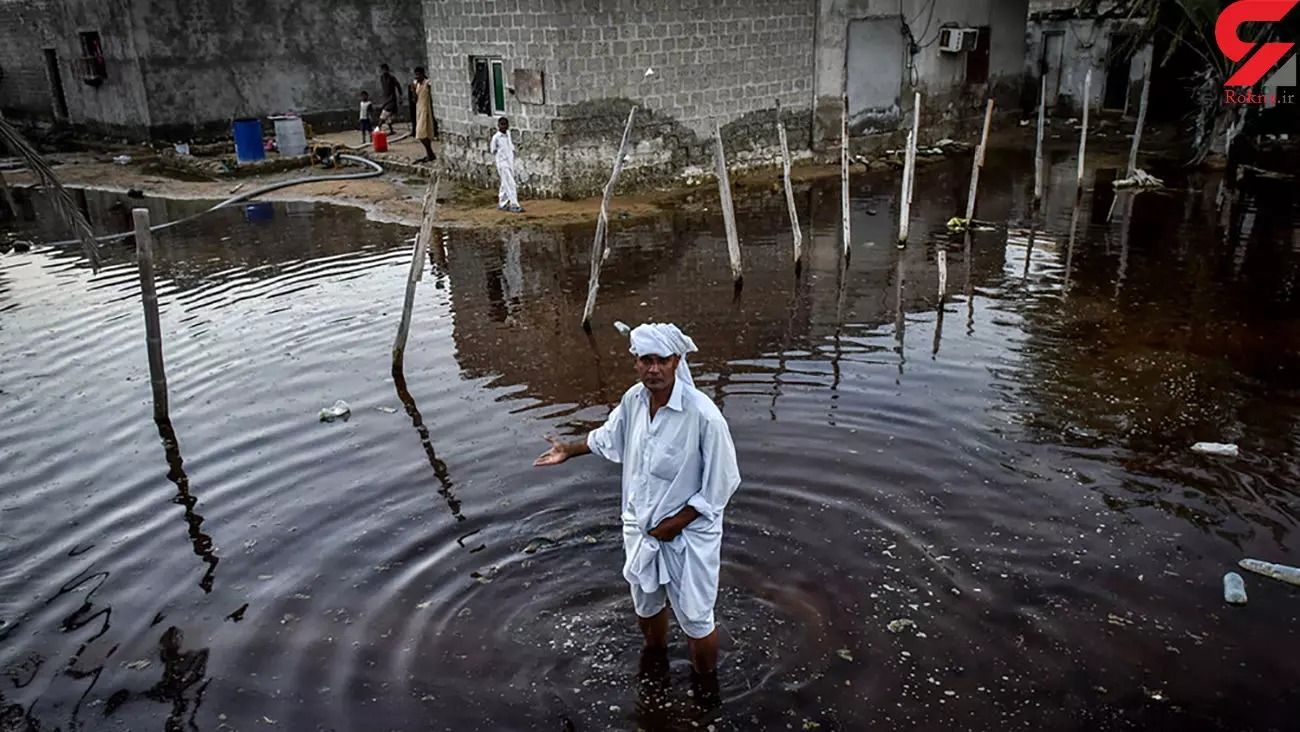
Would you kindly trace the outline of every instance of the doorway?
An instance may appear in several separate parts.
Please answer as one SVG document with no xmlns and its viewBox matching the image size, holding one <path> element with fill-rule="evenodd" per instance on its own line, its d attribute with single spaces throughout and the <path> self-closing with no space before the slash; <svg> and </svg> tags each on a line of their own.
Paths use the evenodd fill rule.
<svg viewBox="0 0 1300 732">
<path fill-rule="evenodd" d="M 1103 109 L 1121 111 L 1126 109 L 1129 93 L 1132 59 L 1131 38 L 1130 34 L 1115 34 L 1111 36 L 1110 49 L 1107 59 L 1107 68 L 1105 89 L 1103 99 Z"/>
<path fill-rule="evenodd" d="M 52 48 L 45 48 L 44 55 L 47 72 L 51 87 L 54 114 L 57 119 L 67 119 L 69 115 L 65 92 L 56 50 Z"/>
<path fill-rule="evenodd" d="M 1062 63 L 1063 63 L 1064 31 L 1045 31 L 1042 36 L 1041 56 L 1039 62 L 1039 68 L 1040 78 L 1045 79 L 1045 106 L 1049 109 L 1054 109 L 1059 100 Z"/>
<path fill-rule="evenodd" d="M 896 17 L 854 19 L 849 23 L 846 62 L 848 106 L 851 130 L 855 135 L 891 129 L 902 119 L 901 98 L 904 75 L 904 62 L 905 48 Z"/>
</svg>

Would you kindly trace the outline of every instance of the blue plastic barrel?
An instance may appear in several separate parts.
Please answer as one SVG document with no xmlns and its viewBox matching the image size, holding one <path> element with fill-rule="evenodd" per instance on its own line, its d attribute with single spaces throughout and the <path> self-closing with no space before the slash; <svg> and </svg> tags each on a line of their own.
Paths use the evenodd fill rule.
<svg viewBox="0 0 1300 732">
<path fill-rule="evenodd" d="M 262 127 L 260 120 L 254 118 L 236 119 L 233 124 L 233 132 L 237 161 L 239 163 L 248 163 L 263 160 L 265 156 L 265 150 L 263 146 Z"/>
</svg>

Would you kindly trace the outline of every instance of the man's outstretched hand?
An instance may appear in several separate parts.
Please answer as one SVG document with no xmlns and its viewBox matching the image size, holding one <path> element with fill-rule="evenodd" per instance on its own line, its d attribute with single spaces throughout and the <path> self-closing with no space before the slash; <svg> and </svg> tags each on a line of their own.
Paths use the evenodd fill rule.
<svg viewBox="0 0 1300 732">
<path fill-rule="evenodd" d="M 534 465 L 538 467 L 556 465 L 566 461 L 571 455 L 566 445 L 556 437 L 548 435 L 544 437 L 551 445 L 550 449 L 543 453 L 535 460 Z"/>
</svg>

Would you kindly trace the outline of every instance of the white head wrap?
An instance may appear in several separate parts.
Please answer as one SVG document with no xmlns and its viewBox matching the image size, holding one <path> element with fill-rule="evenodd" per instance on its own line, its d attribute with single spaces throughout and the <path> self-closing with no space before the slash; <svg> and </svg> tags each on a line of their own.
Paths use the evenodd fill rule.
<svg viewBox="0 0 1300 732">
<path fill-rule="evenodd" d="M 647 323 L 632 329 L 630 333 L 631 346 L 629 351 L 636 356 L 655 355 L 666 357 L 674 355 L 680 357 L 675 377 L 690 386 L 695 386 L 687 362 L 687 354 L 698 350 L 693 340 L 673 324 Z"/>
</svg>

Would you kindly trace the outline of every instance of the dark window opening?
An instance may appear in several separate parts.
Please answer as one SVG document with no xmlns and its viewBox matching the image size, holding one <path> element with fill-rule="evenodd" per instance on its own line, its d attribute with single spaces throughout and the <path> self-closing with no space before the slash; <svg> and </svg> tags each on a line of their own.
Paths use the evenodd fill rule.
<svg viewBox="0 0 1300 732">
<path fill-rule="evenodd" d="M 967 51 L 965 80 L 967 84 L 982 84 L 987 83 L 989 77 L 990 57 L 990 26 L 979 26 L 977 30 L 976 44 Z"/>
<path fill-rule="evenodd" d="M 1111 38 L 1110 52 L 1106 60 L 1106 78 L 1102 105 L 1104 109 L 1122 111 L 1126 108 L 1130 83 L 1132 58 L 1131 37 L 1127 34 L 1114 34 Z"/>
<path fill-rule="evenodd" d="M 472 81 L 471 93 L 473 111 L 477 114 L 491 116 L 505 113 L 505 83 L 503 62 L 499 59 L 484 57 L 471 57 Z"/>
<path fill-rule="evenodd" d="M 80 32 L 81 57 L 79 70 L 86 83 L 95 85 L 107 79 L 107 66 L 103 51 L 100 35 L 98 32 Z"/>
</svg>

